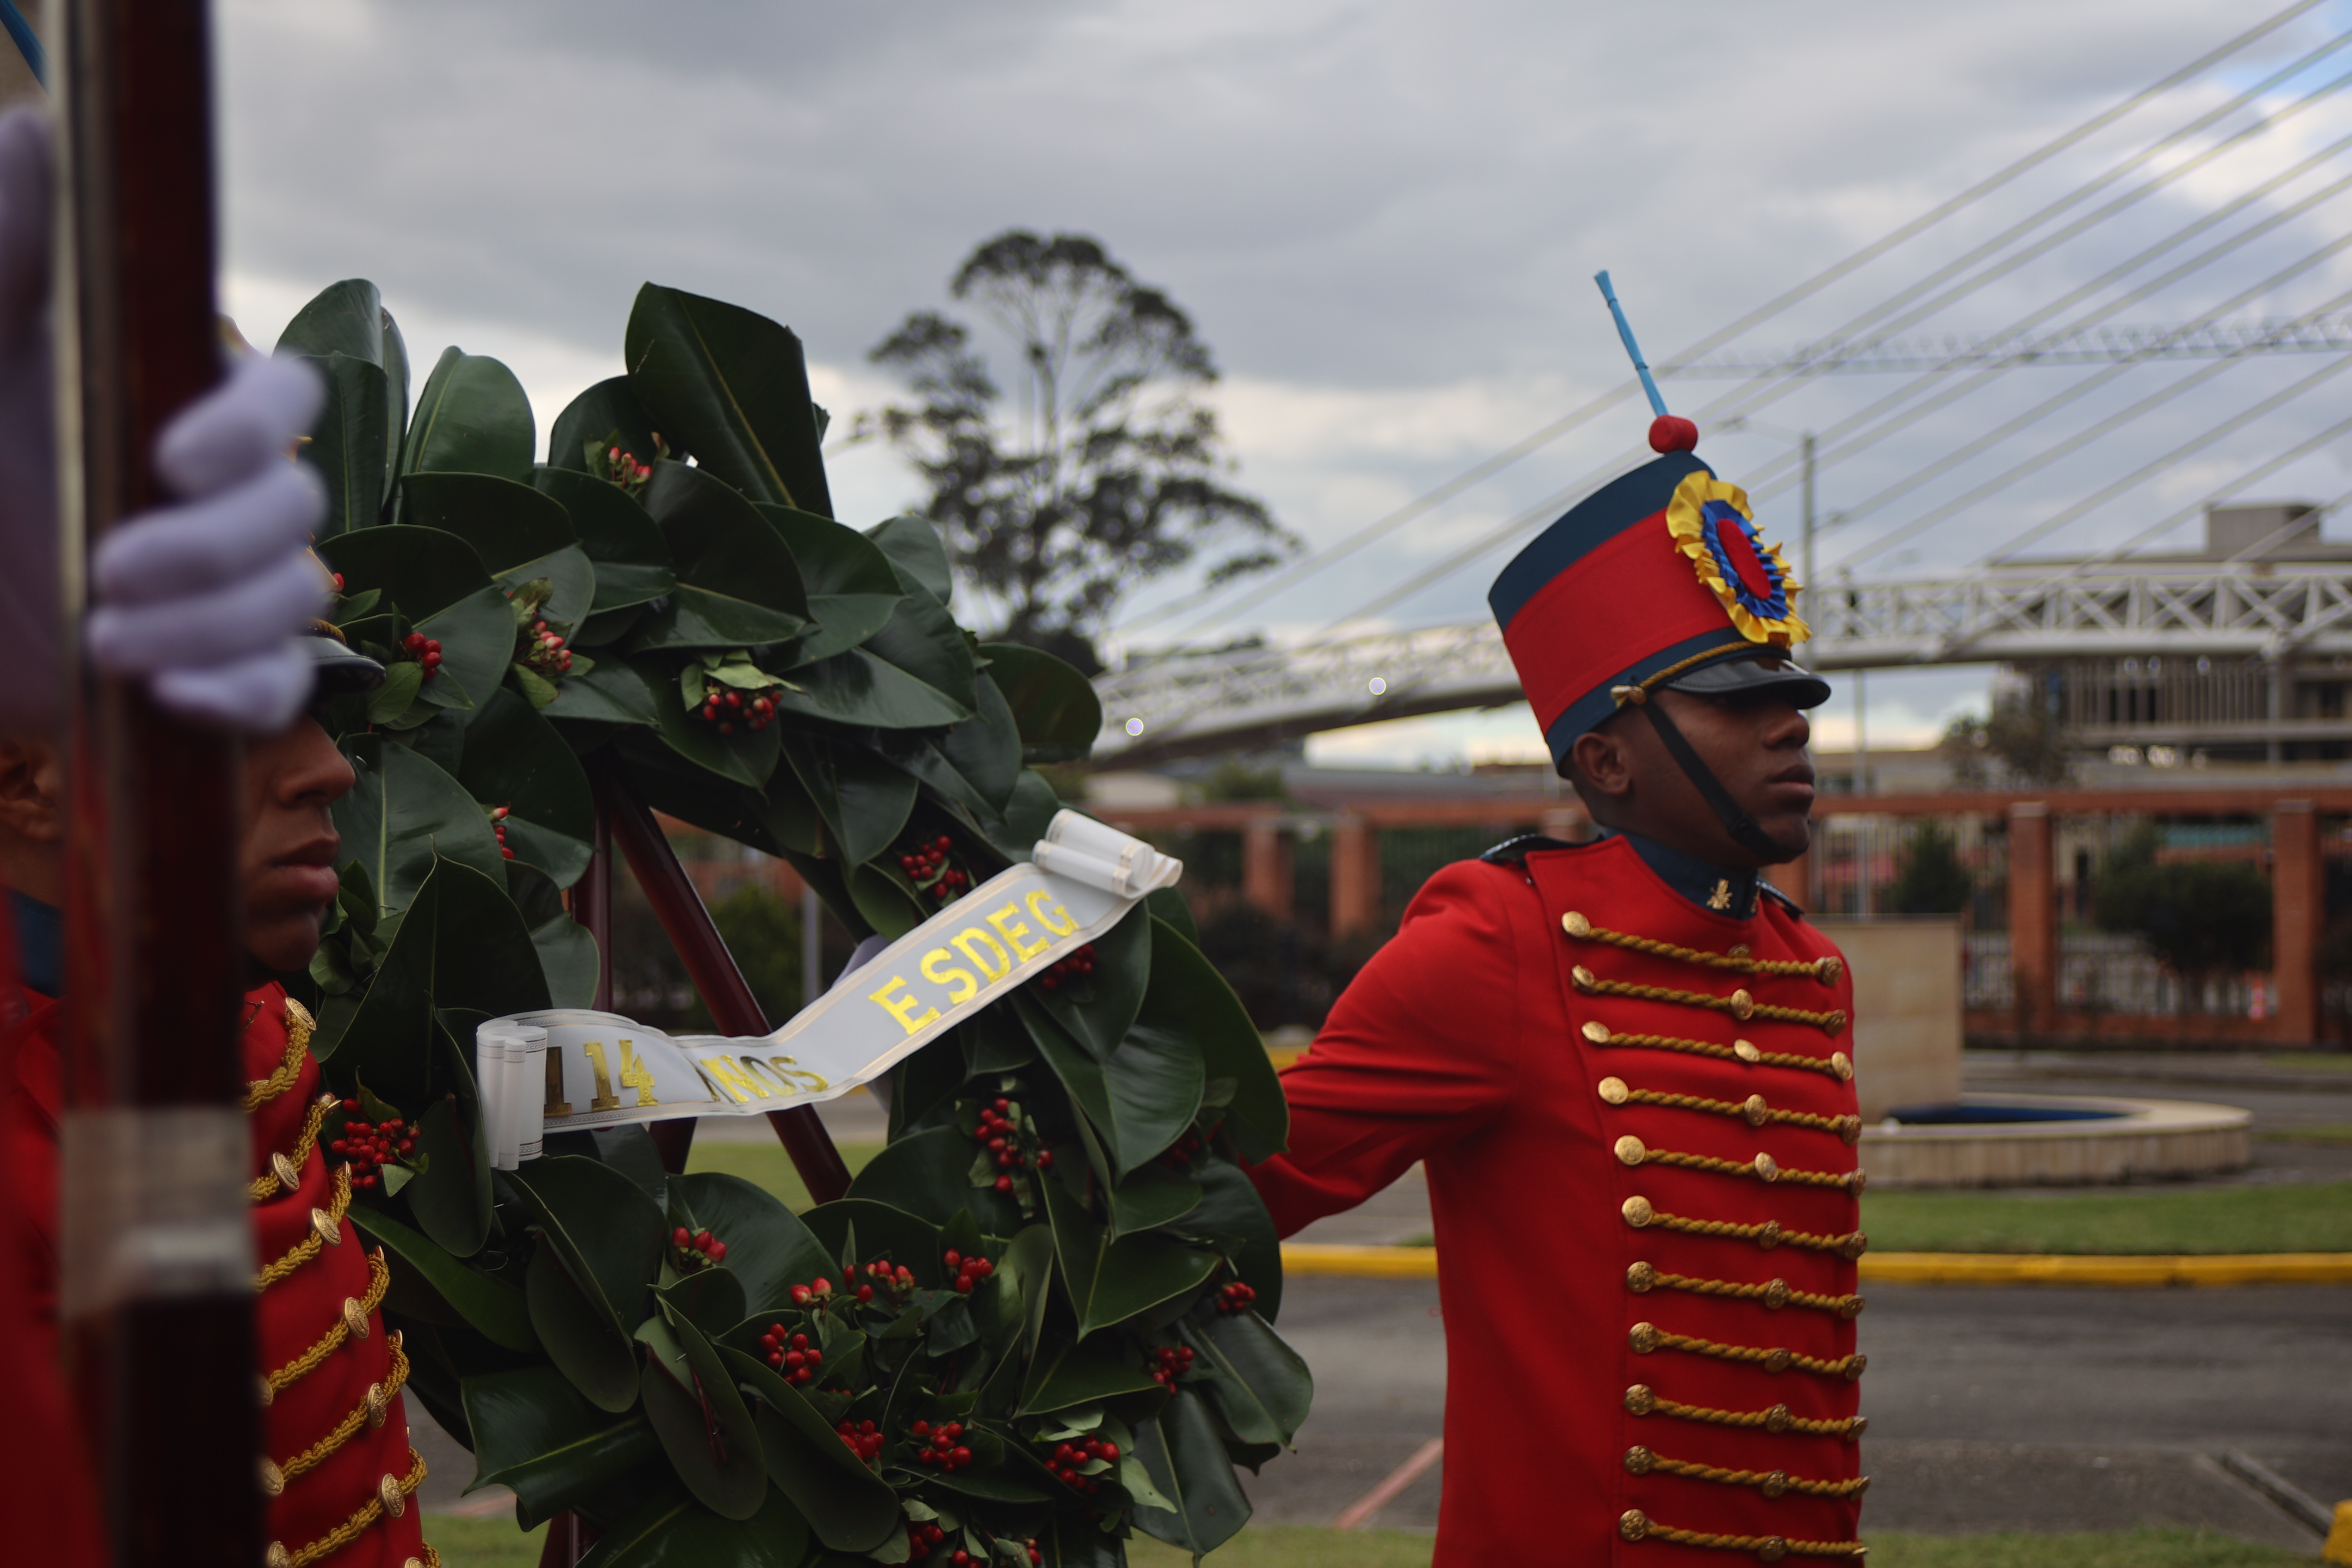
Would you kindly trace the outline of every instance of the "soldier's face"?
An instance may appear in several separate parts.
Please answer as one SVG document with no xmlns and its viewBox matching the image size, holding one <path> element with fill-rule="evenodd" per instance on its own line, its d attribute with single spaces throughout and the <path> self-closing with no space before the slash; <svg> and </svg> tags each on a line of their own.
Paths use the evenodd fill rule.
<svg viewBox="0 0 2352 1568">
<path fill-rule="evenodd" d="M 1769 691 L 1746 696 L 1709 697 L 1661 689 L 1652 693 L 1733 799 L 1783 851 L 1776 860 L 1792 859 L 1809 847 L 1814 775 L 1807 751 L 1811 730 L 1804 713 Z M 1766 862 L 1734 839 L 1643 716 L 1630 708 L 1578 742 L 1573 756 L 1587 805 L 1603 825 L 1643 835 L 1723 867 L 1751 868 Z"/>
<path fill-rule="evenodd" d="M 319 723 L 306 715 L 282 734 L 248 745 L 244 768 L 244 821 L 240 855 L 247 950 L 263 966 L 283 973 L 303 969 L 317 949 L 323 917 L 337 895 L 340 841 L 329 810 L 355 783 L 351 766 Z"/>
</svg>

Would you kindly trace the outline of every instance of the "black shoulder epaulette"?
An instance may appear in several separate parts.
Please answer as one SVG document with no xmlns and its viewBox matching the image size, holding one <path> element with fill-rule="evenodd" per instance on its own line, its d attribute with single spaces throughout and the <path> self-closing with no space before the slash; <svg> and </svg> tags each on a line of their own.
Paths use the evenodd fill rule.
<svg viewBox="0 0 2352 1568">
<path fill-rule="evenodd" d="M 1790 896 L 1759 879 L 1758 885 L 1760 893 L 1769 898 L 1783 907 L 1787 913 L 1801 922 L 1806 919 L 1805 910 Z"/>
<path fill-rule="evenodd" d="M 1526 834 L 1505 841 L 1482 853 L 1477 858 L 1486 863 L 1501 865 L 1520 865 L 1528 854 L 1543 850 L 1580 847 L 1575 844 L 1539 834 Z"/>
</svg>

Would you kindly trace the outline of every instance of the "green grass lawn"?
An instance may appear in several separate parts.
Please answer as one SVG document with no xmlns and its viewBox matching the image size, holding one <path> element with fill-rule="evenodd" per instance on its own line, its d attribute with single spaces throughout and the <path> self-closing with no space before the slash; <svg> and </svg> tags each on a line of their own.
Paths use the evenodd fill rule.
<svg viewBox="0 0 2352 1568">
<path fill-rule="evenodd" d="M 755 1142 L 725 1142 L 698 1139 L 690 1150 L 688 1172 L 715 1171 L 737 1175 L 770 1190 L 796 1212 L 811 1207 L 813 1200 L 780 1142 L 771 1140 Z M 861 1170 L 883 1147 L 878 1143 L 844 1143 L 838 1149 L 852 1173 Z"/>
<path fill-rule="evenodd" d="M 2257 1135 L 2265 1142 L 2329 1145 L 2352 1144 L 2352 1124 L 2317 1124 L 2269 1131 Z"/>
<path fill-rule="evenodd" d="M 1918 1251 L 2087 1254 L 2213 1254 L 2352 1250 L 2352 1182 L 2198 1190 L 2150 1187 L 2032 1194 L 1949 1191 L 1883 1191 L 1864 1194 L 1862 1221 L 1874 1252 Z"/>
<path fill-rule="evenodd" d="M 2264 1058 L 2270 1066 L 2294 1070 L 2352 1071 L 2352 1051 L 2329 1050 L 2296 1052 L 2269 1055 Z"/>
<path fill-rule="evenodd" d="M 2132 1532 L 2037 1536 L 2006 1534 L 1950 1538 L 1866 1532 L 1874 1568 L 2286 1568 L 2313 1562 L 2313 1557 L 2202 1533 L 2143 1530 Z M 1433 1548 L 1431 1536 L 1370 1530 L 1345 1534 L 1313 1527 L 1268 1526 L 1251 1529 L 1207 1560 L 1218 1568 L 1428 1568 Z M 446 1568 L 536 1568 L 543 1531 L 520 1536 L 508 1517 L 471 1520 L 436 1516 L 427 1520 L 426 1537 L 440 1550 Z M 1150 1540 L 1130 1542 L 1129 1559 L 1136 1568 L 1177 1568 L 1190 1562 L 1186 1554 Z"/>
</svg>

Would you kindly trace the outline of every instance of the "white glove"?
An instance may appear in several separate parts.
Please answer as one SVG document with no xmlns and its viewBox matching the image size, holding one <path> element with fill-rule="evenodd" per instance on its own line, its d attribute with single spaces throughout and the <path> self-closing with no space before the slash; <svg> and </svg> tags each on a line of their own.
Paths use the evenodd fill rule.
<svg viewBox="0 0 2352 1568">
<path fill-rule="evenodd" d="M 327 584 L 307 544 L 325 509 L 320 482 L 284 454 L 314 420 L 324 396 L 317 374 L 298 363 L 248 356 L 233 367 L 226 381 L 174 418 L 157 441 L 156 469 L 181 500 L 111 530 L 94 560 L 89 643 L 98 667 L 110 674 L 148 677 L 158 702 L 187 719 L 257 732 L 280 730 L 308 700 L 313 669 L 295 635 L 325 606 Z M 52 158 L 50 124 L 37 110 L 0 115 L 0 423 L 17 456 L 7 485 L 0 488 L 0 651 L 13 676 L 0 686 L 0 725 L 42 729 L 55 724 L 60 701 L 55 437 L 49 317 Z"/>
</svg>

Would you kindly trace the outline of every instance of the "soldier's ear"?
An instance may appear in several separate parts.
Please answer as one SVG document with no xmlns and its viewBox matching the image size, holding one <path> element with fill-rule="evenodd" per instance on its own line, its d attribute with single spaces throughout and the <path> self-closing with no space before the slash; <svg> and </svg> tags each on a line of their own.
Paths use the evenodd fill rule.
<svg viewBox="0 0 2352 1568">
<path fill-rule="evenodd" d="M 64 824 L 63 777 L 58 748 L 49 742 L 0 735 L 0 830 L 30 844 L 47 846 L 62 842 Z"/>
<path fill-rule="evenodd" d="M 1633 783 L 1633 766 L 1627 745 L 1612 723 L 1587 732 L 1573 742 L 1569 754 L 1570 782 L 1588 801 L 1596 796 L 1605 799 L 1621 798 L 1629 793 Z"/>
</svg>

